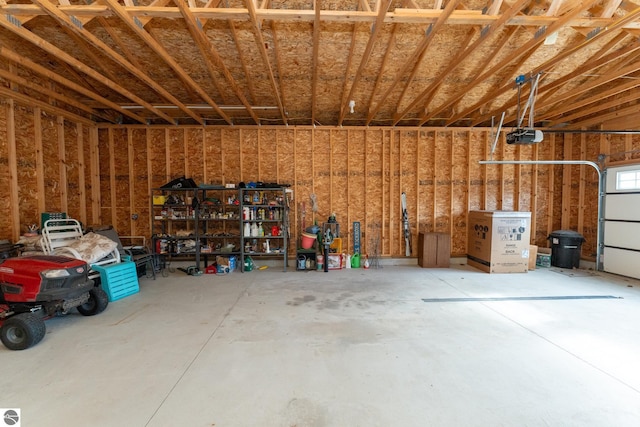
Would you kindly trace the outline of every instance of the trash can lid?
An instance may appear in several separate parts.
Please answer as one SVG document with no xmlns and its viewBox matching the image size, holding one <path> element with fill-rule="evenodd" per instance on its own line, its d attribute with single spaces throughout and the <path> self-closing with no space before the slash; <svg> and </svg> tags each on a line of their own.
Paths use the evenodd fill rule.
<svg viewBox="0 0 640 427">
<path fill-rule="evenodd" d="M 584 240 L 584 236 L 581 234 L 575 231 L 571 230 L 556 230 L 552 232 L 551 232 L 548 238 L 554 237 L 559 238 L 572 238 L 577 239 Z"/>
</svg>

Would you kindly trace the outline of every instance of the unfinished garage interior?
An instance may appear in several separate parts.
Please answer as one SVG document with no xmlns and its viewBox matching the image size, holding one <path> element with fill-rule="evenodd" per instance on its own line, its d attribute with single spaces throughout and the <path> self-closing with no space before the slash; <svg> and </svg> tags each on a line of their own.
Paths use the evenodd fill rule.
<svg viewBox="0 0 640 427">
<path fill-rule="evenodd" d="M 0 323 L 14 315 L 10 301 L 23 284 L 11 282 L 12 260 L 29 256 L 18 243 L 42 238 L 45 218 L 77 219 L 83 233 L 110 225 L 120 236 L 141 238 L 152 261 L 135 271 L 136 292 L 112 300 L 99 316 L 82 317 L 75 307 L 48 317 L 41 341 L 22 352 L 0 347 L 3 425 L 76 426 L 640 426 L 640 331 L 640 0 L 0 0 L 0 240 L 9 250 L 2 255 Z M 508 274 L 474 265 L 473 214 L 526 214 L 525 250 L 516 250 L 525 270 Z M 174 218 L 174 227 L 195 242 L 196 250 L 167 249 L 167 198 L 178 193 L 187 216 Z M 558 232 L 580 235 L 576 266 L 545 265 L 567 249 L 553 246 Z M 261 234 L 245 231 L 244 207 L 251 211 L 255 192 L 268 211 Z M 429 266 L 437 247 L 423 242 L 441 237 L 446 259 Z M 166 189 L 166 185 L 181 178 L 196 184 L 193 190 Z M 323 239 L 340 240 L 338 255 L 326 256 Z M 205 202 L 223 206 L 216 217 L 203 215 Z M 230 256 L 237 260 L 235 272 L 214 266 Z M 216 231 L 214 221 L 223 219 L 234 226 Z M 99 287 L 110 286 L 97 266 Z M 47 311 L 32 303 L 28 315 Z M 274 188 L 273 205 L 262 193 Z M 311 233 L 312 249 L 300 248 Z"/>
</svg>

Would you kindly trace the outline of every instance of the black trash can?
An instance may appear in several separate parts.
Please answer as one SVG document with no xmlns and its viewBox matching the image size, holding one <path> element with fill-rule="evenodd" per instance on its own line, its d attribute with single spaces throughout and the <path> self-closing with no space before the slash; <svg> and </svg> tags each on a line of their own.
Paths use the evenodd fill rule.
<svg viewBox="0 0 640 427">
<path fill-rule="evenodd" d="M 585 240 L 581 234 L 575 231 L 569 230 L 556 230 L 551 233 L 548 238 L 551 243 L 552 254 L 551 255 L 551 265 L 557 267 L 570 269 L 575 268 L 579 268 L 581 249 L 582 244 Z"/>
</svg>

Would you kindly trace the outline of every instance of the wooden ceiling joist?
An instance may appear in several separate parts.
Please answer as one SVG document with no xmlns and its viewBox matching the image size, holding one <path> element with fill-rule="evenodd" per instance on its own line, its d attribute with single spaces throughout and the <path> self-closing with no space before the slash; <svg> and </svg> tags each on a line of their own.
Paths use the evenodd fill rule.
<svg viewBox="0 0 640 427">
<path fill-rule="evenodd" d="M 228 124 L 232 124 L 231 120 L 225 112 L 220 109 L 218 105 L 189 75 L 166 50 L 166 49 L 157 42 L 149 33 L 138 25 L 131 15 L 129 15 L 126 9 L 115 0 L 101 0 L 107 3 L 110 9 L 139 37 L 176 73 L 179 78 L 193 90 L 209 105 L 215 110 L 218 115 L 224 119 Z"/>
<path fill-rule="evenodd" d="M 222 73 L 233 91 L 256 124 L 260 124 L 260 120 L 254 112 L 252 107 L 229 70 L 224 63 L 218 52 L 206 36 L 202 29 L 202 24 L 199 25 L 197 20 L 190 11 L 189 7 L 185 4 L 181 2 L 177 2 L 185 20 L 188 28 L 206 63 L 211 79 L 215 80 L 215 76 L 214 67 L 217 67 Z"/>
<path fill-rule="evenodd" d="M 397 8 L 393 11 L 385 13 L 382 23 L 422 24 L 435 23 L 442 11 L 437 9 Z M 267 20 L 283 22 L 313 22 L 315 18 L 315 11 L 306 9 L 286 9 L 258 8 L 254 7 L 256 22 Z M 252 21 L 250 8 L 216 8 L 200 7 L 191 9 L 195 17 L 202 19 Z M 122 6 L 128 16 L 135 17 L 141 21 L 156 18 L 181 19 L 181 14 L 178 7 L 139 6 Z M 364 22 L 372 23 L 377 21 L 378 13 L 374 11 L 328 10 L 322 12 L 321 21 L 326 22 L 345 22 L 349 23 Z M 79 18 L 112 17 L 116 15 L 109 5 L 97 4 L 84 5 L 58 6 L 62 12 Z M 471 10 L 461 10 L 453 13 L 449 20 L 448 25 L 489 25 L 498 19 L 500 15 L 490 15 Z M 557 22 L 559 17 L 530 15 L 515 15 L 505 25 L 538 27 L 549 26 Z M 0 7 L 0 14 L 16 16 L 37 16 L 45 14 L 40 8 L 31 4 L 8 4 Z M 592 28 L 607 27 L 613 19 L 604 17 L 593 17 L 589 18 L 575 17 L 570 24 L 572 27 Z M 626 25 L 625 29 L 640 29 L 640 23 L 633 22 Z"/>
<path fill-rule="evenodd" d="M 62 13 L 51 3 L 47 0 L 32 0 L 44 9 L 62 26 L 66 29 L 78 35 L 91 44 L 97 49 L 108 56 L 121 67 L 142 81 L 167 100 L 175 105 L 190 116 L 199 123 L 203 124 L 202 117 L 196 114 L 188 108 L 159 84 L 151 78 L 138 67 L 133 64 L 83 27 L 75 24 L 71 18 Z M 163 118 L 173 124 L 173 119 L 165 115 Z M 94 62 L 98 64 L 101 62 L 96 58 Z M 116 78 L 114 75 L 112 79 Z"/>
<path fill-rule="evenodd" d="M 536 33 L 529 41 L 518 48 L 506 59 L 500 62 L 482 74 L 466 85 L 458 92 L 432 111 L 429 116 L 425 118 L 425 121 L 445 110 L 450 107 L 463 97 L 476 86 L 504 69 L 523 55 L 535 48 L 544 41 L 544 36 L 556 32 L 566 24 L 592 5 L 596 1 L 592 0 L 581 0 L 579 5 L 563 15 L 551 25 L 540 29 L 542 31 Z M 403 115 L 407 114 L 409 110 L 407 108 Z"/>
<path fill-rule="evenodd" d="M 428 87 L 422 92 L 398 115 L 394 119 L 394 125 L 398 123 L 403 118 L 427 97 L 431 94 L 434 89 L 441 84 L 441 80 L 449 73 L 455 69 L 465 60 L 482 44 L 504 26 L 508 19 L 520 12 L 524 7 L 530 3 L 530 0 L 517 0 L 506 12 L 501 15 L 499 19 L 495 21 L 483 30 L 479 38 L 473 43 L 465 48 L 463 52 L 457 56 L 455 60 L 449 63 L 447 67 L 441 71 L 438 78 Z"/>
<path fill-rule="evenodd" d="M 419 66 L 433 38 L 449 18 L 459 4 L 459 0 L 450 0 L 434 24 L 430 24 L 424 38 L 407 60 L 401 69 L 397 72 L 394 80 L 380 98 L 375 108 L 368 113 L 367 122 L 367 126 L 371 122 L 393 90 L 395 90 L 403 77 L 410 70 L 412 77 Z M 410 85 L 410 82 L 406 82 L 405 89 Z M 404 95 L 404 91 L 400 98 Z"/>
<path fill-rule="evenodd" d="M 286 110 L 283 104 L 279 88 L 274 75 L 265 47 L 265 45 L 260 26 L 259 19 L 256 13 L 256 9 L 253 0 L 246 0 L 246 1 L 253 26 L 254 33 L 262 59 L 268 73 L 273 94 L 272 94 L 275 99 L 281 114 L 284 125 L 288 124 L 288 120 Z"/>
<path fill-rule="evenodd" d="M 141 123 L 144 123 L 144 119 L 138 115 L 105 98 L 94 91 L 88 89 L 70 80 L 63 77 L 28 59 L 23 56 L 4 47 L 0 46 L 0 56 L 16 63 L 25 68 L 84 96 L 95 101 L 104 107 L 112 109 Z"/>
<path fill-rule="evenodd" d="M 141 98 L 132 93 L 120 85 L 105 77 L 88 66 L 45 40 L 34 34 L 18 23 L 0 20 L 0 26 L 12 32 L 59 59 L 65 62 L 104 85 L 126 97 L 134 102 L 138 103 L 159 116 L 171 121 L 169 117 Z M 141 123 L 145 123 L 145 120 L 136 115 L 132 115 Z"/>
<path fill-rule="evenodd" d="M 347 99 L 349 100 L 353 99 L 353 95 L 360 81 L 363 71 L 367 64 L 374 46 L 382 30 L 383 17 L 390 6 L 392 0 L 382 0 L 377 6 L 379 9 L 377 18 L 366 46 L 363 53 L 360 63 L 353 80 Z M 341 126 L 349 108 L 343 103 L 340 108 L 340 114 L 338 122 L 338 125 Z"/>
</svg>

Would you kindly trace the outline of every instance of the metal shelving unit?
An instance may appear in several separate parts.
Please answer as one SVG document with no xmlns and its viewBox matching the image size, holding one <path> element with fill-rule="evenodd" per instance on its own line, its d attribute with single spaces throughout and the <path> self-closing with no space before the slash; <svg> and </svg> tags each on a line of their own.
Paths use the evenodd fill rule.
<svg viewBox="0 0 640 427">
<path fill-rule="evenodd" d="M 289 202 L 286 188 L 282 187 L 275 188 L 241 188 L 239 193 L 242 220 L 240 229 L 241 237 L 241 266 L 244 262 L 245 256 L 258 257 L 282 257 L 284 265 L 283 271 L 287 272 L 288 258 L 289 220 Z"/>
</svg>

